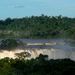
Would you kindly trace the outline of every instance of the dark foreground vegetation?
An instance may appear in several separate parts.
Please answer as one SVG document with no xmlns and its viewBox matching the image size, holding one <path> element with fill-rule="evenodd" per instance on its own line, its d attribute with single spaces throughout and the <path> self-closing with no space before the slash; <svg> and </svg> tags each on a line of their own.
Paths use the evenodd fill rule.
<svg viewBox="0 0 75 75">
<path fill-rule="evenodd" d="M 47 60 L 47 55 L 44 55 L 40 54 L 39 57 L 38 57 L 35 59 L 28 60 L 20 59 L 11 59 L 7 57 L 3 59 L 0 59 L 0 75 L 75 75 L 75 61 L 68 59 L 59 59 L 53 60 L 55 59 Z"/>
<path fill-rule="evenodd" d="M 25 49 L 24 43 L 18 39 L 3 39 L 2 41 L 1 39 L 0 45 L 0 49 L 5 50 L 10 50 L 21 49 Z"/>
<path fill-rule="evenodd" d="M 0 38 L 34 38 L 32 39 L 41 38 L 70 38 L 75 39 L 75 18 L 62 17 L 61 15 L 57 16 L 49 16 L 41 14 L 43 15 L 39 16 L 35 16 L 27 17 L 28 16 L 21 18 L 16 18 L 14 19 L 8 18 L 4 20 L 0 20 Z"/>
</svg>

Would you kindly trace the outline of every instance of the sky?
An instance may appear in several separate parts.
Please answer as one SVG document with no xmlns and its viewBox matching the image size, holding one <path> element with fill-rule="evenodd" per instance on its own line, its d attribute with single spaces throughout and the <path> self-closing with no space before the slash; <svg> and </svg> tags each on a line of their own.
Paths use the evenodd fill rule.
<svg viewBox="0 0 75 75">
<path fill-rule="evenodd" d="M 64 16 L 68 17 L 75 18 L 75 0 L 0 0 L 0 20 L 4 20 L 9 17 L 12 18 L 22 18 L 28 16 L 29 17 L 33 15 L 36 16 L 41 16 L 41 14 L 43 14 L 49 16 L 57 16 L 62 15 L 64 18 Z"/>
</svg>

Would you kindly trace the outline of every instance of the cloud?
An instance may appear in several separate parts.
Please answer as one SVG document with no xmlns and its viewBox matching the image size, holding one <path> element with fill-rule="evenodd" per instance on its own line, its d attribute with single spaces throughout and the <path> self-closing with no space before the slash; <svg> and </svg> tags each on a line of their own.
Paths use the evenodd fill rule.
<svg viewBox="0 0 75 75">
<path fill-rule="evenodd" d="M 15 8 L 24 8 L 26 6 L 15 6 Z"/>
</svg>

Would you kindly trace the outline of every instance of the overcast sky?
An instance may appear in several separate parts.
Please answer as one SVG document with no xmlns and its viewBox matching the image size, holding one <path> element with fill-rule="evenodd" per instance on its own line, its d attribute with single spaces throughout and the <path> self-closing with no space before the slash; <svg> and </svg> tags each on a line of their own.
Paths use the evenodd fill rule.
<svg viewBox="0 0 75 75">
<path fill-rule="evenodd" d="M 56 16 L 60 15 L 70 17 L 75 17 L 75 0 L 0 0 L 0 21 L 2 19 L 3 20 L 9 17 L 12 18 L 21 18 L 27 16 L 32 16 L 32 15 L 36 16 L 40 16 L 42 14 L 50 16 Z"/>
</svg>

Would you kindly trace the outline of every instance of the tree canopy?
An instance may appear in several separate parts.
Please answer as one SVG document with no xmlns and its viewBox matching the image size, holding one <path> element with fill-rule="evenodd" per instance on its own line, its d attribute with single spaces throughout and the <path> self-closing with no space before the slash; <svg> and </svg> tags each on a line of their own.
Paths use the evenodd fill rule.
<svg viewBox="0 0 75 75">
<path fill-rule="evenodd" d="M 20 53 L 19 53 L 14 54 L 21 60 L 27 58 L 28 58 L 32 55 L 30 53 L 26 52 L 22 52 Z"/>
<path fill-rule="evenodd" d="M 75 61 L 74 61 L 70 59 L 59 59 L 53 60 L 55 59 L 45 60 L 45 57 L 47 56 L 43 55 L 39 55 L 38 59 L 39 59 L 38 61 L 36 57 L 36 59 L 26 60 L 15 59 L 11 59 L 7 57 L 3 59 L 0 59 L 0 75 L 75 75 Z"/>
<path fill-rule="evenodd" d="M 8 18 L 4 20 L 0 20 L 0 38 L 71 38 L 75 39 L 75 18 L 63 17 L 62 15 L 56 16 L 49 16 L 41 14 L 43 15 L 39 16 L 33 16 L 29 17 L 17 18 L 13 18 L 15 19 Z"/>
<path fill-rule="evenodd" d="M 6 40 L 1 40 L 0 45 L 1 43 L 0 47 L 1 49 L 6 50 L 13 50 L 17 48 L 21 49 L 19 48 L 25 49 L 25 47 L 22 41 L 15 39 L 4 39 Z"/>
</svg>

